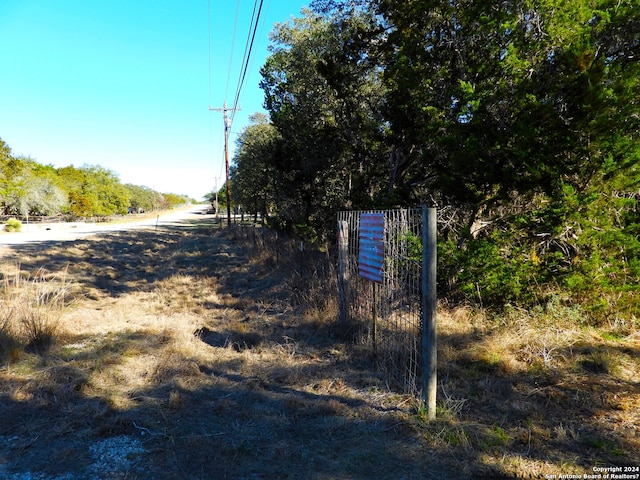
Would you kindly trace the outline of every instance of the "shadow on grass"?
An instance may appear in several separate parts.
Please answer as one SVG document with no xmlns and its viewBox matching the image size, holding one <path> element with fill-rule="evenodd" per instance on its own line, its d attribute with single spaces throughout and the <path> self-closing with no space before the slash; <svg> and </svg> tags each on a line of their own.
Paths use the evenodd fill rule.
<svg viewBox="0 0 640 480">
<path fill-rule="evenodd" d="M 289 287 L 302 295 L 312 276 L 289 247 L 277 246 L 262 263 L 250 261 L 237 233 L 220 231 L 201 217 L 174 227 L 97 235 L 94 239 L 13 246 L 13 259 L 25 269 L 69 270 L 69 277 L 114 299 L 127 293 L 151 291 L 173 275 L 217 278 L 217 292 L 232 299 L 228 302 L 206 301 L 207 310 L 233 309 L 244 314 L 240 324 L 227 323 L 214 315 L 195 334 L 220 357 L 236 356 L 207 365 L 185 357 L 165 367 L 165 379 L 148 381 L 131 391 L 127 407 L 113 403 L 107 394 L 97 395 L 91 387 L 92 375 L 114 366 L 122 366 L 130 352 L 162 350 L 171 339 L 167 333 L 115 332 L 98 342 L 84 336 L 69 339 L 79 347 L 57 352 L 57 357 L 33 356 L 32 373 L 22 375 L 9 368 L 0 370 L 0 458 L 7 472 L 41 471 L 52 477 L 73 472 L 77 478 L 240 479 L 381 479 L 506 478 L 513 472 L 503 463 L 487 460 L 509 457 L 521 462 L 514 470 L 521 475 L 530 461 L 554 465 L 572 464 L 590 474 L 592 466 L 638 464 L 636 421 L 630 422 L 626 432 L 614 432 L 612 418 L 626 413 L 632 420 L 640 389 L 638 382 L 616 379 L 594 345 L 558 354 L 577 358 L 569 370 L 536 369 L 515 373 L 502 360 L 466 355 L 469 348 L 486 337 L 480 333 L 441 335 L 440 344 L 457 352 L 440 367 L 441 388 L 439 421 L 422 423 L 400 395 L 384 403 L 376 396 L 387 389 L 365 354 L 329 325 L 284 321 L 279 312 L 286 307 Z M 101 439 L 123 435 L 139 440 L 147 453 L 133 455 L 126 471 L 94 472 L 89 445 Z M 292 348 L 290 342 L 296 342 L 294 360 L 248 370 L 245 355 L 260 358 L 260 348 Z M 640 355 L 638 348 L 625 347 L 609 354 Z M 250 240 L 257 244 L 265 239 L 253 231 Z M 557 470 L 537 473 L 556 474 Z"/>
<path fill-rule="evenodd" d="M 483 342 L 490 344 L 493 333 L 470 332 L 465 334 L 440 334 L 440 346 L 446 346 L 446 368 L 439 372 L 441 387 L 439 391 L 443 427 L 457 434 L 446 440 L 452 445 L 465 445 L 475 451 L 482 451 L 494 458 L 494 468 L 508 474 L 510 463 L 520 469 L 534 459 L 543 464 L 564 466 L 569 473 L 593 474 L 593 467 L 600 465 L 637 465 L 640 461 L 640 441 L 636 430 L 640 415 L 640 385 L 637 372 L 623 375 L 616 368 L 625 356 L 630 362 L 640 357 L 640 347 L 624 346 L 592 341 L 556 349 L 546 365 L 543 359 L 516 367 L 509 360 L 483 350 Z M 530 471 L 534 479 L 544 475 L 557 475 L 559 470 L 538 471 Z M 478 465 L 483 463 L 482 458 L 477 458 Z"/>
<path fill-rule="evenodd" d="M 228 303 L 205 302 L 207 308 L 245 310 L 246 323 L 257 322 L 266 329 L 248 333 L 231 325 L 219 327 L 214 317 L 198 332 L 204 347 L 235 357 L 209 366 L 178 352 L 166 358 L 160 374 L 157 365 L 145 373 L 150 377 L 127 393 L 127 399 L 117 402 L 105 386 L 96 386 L 104 375 L 112 375 L 113 389 L 119 388 L 117 374 L 137 352 L 155 352 L 161 359 L 171 334 L 143 330 L 106 333 L 101 339 L 69 334 L 65 346 L 42 355 L 28 355 L 21 363 L 0 370 L 0 477 L 32 471 L 44 480 L 62 476 L 66 479 L 93 478 L 221 479 L 290 478 L 412 479 L 445 478 L 446 463 L 404 423 L 402 409 L 381 407 L 372 392 L 382 391 L 384 385 L 350 354 L 333 359 L 327 353 L 338 340 L 296 325 L 282 325 L 280 309 L 287 296 L 281 281 L 268 278 L 278 268 L 291 270 L 284 255 L 265 267 L 248 261 L 234 234 L 222 234 L 198 218 L 179 226 L 150 230 L 100 234 L 90 239 L 14 246 L 11 261 L 18 262 L 23 270 L 68 270 L 68 277 L 85 289 L 99 291 L 103 298 L 117 299 L 127 293 L 152 291 L 173 275 L 217 278 L 218 293 L 231 297 Z M 131 453 L 125 470 L 96 471 L 91 446 L 103 439 L 123 436 L 140 441 L 146 453 Z M 244 355 L 256 356 L 261 346 L 288 348 L 293 338 L 304 344 L 306 364 L 291 363 L 260 366 L 247 375 Z M 353 378 L 359 378 L 361 395 L 346 387 Z M 228 349 L 229 340 L 238 347 Z M 254 307 L 259 300 L 266 306 Z"/>
<path fill-rule="evenodd" d="M 21 245 L 10 245 L 6 247 L 11 253 L 4 258 L 5 262 L 13 260 L 22 270 L 35 272 L 42 268 L 51 271 L 61 271 L 68 269 L 69 276 L 80 280 L 84 286 L 94 288 L 110 296 L 119 296 L 134 291 L 147 290 L 160 281 L 179 273 L 195 275 L 210 275 L 219 269 L 222 261 L 234 261 L 233 250 L 219 242 L 214 243 L 217 249 L 212 251 L 211 237 L 217 232 L 217 225 L 202 215 L 178 224 L 161 226 L 158 230 L 150 228 L 124 231 L 96 233 L 90 237 L 75 240 L 34 242 Z"/>
<path fill-rule="evenodd" d="M 5 371 L 0 374 L 3 389 L 0 411 L 3 421 L 0 431 L 0 454 L 6 472 L 29 470 L 52 478 L 73 473 L 75 478 L 156 478 L 160 479 L 275 478 L 305 479 L 309 478 L 398 479 L 442 478 L 446 468 L 441 459 L 418 443 L 393 414 L 396 409 L 381 409 L 371 402 L 340 393 L 314 393 L 279 380 L 292 375 L 311 379 L 322 371 L 310 366 L 308 371 L 294 367 L 275 366 L 258 376 L 240 374 L 243 364 L 241 357 L 216 364 L 215 368 L 203 365 L 187 375 L 182 370 L 160 384 L 151 382 L 145 387 L 131 392 L 131 408 L 117 408 L 107 398 L 91 394 L 91 374 L 73 363 L 90 359 L 98 372 L 105 366 L 117 366 L 123 351 L 147 348 L 149 342 L 160 344 L 165 340 L 150 340 L 145 334 L 114 339 L 109 350 L 102 345 L 79 349 L 75 357 L 69 354 L 65 362 L 51 358 L 41 358 L 29 380 Z M 126 472 L 114 471 L 94 472 L 94 459 L 87 447 L 101 439 L 123 435 L 135 438 L 144 446 L 145 453 L 135 454 Z M 78 337 L 76 344 L 82 344 L 86 340 Z"/>
</svg>

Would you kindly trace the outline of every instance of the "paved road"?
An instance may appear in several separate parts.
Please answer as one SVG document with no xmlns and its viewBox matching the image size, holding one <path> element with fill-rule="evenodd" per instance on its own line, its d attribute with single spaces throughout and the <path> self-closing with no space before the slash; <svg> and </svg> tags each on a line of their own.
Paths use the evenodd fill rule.
<svg viewBox="0 0 640 480">
<path fill-rule="evenodd" d="M 208 205 L 193 205 L 188 207 L 164 213 L 159 216 L 153 216 L 142 219 L 115 223 L 87 223 L 83 222 L 40 224 L 23 224 L 22 232 L 5 232 L 3 225 L 0 234 L 0 245 L 13 245 L 25 243 L 58 240 L 73 240 L 98 233 L 112 231 L 121 231 L 159 226 L 175 223 L 188 219 L 206 212 Z"/>
</svg>

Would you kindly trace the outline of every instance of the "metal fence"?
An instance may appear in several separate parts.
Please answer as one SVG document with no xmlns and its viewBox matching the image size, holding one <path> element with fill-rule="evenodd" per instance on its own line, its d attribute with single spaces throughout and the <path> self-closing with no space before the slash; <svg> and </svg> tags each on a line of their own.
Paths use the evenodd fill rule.
<svg viewBox="0 0 640 480">
<path fill-rule="evenodd" d="M 338 212 L 338 274 L 340 321 L 359 327 L 361 333 L 360 340 L 369 344 L 375 356 L 378 368 L 384 373 L 391 388 L 412 394 L 423 392 L 425 363 L 424 348 L 424 282 L 423 269 L 424 209 L 401 209 L 395 210 L 363 212 L 359 211 Z M 380 240 L 383 246 L 380 277 L 372 277 L 363 271 L 362 262 L 376 263 L 364 259 L 362 250 L 367 248 L 367 233 L 363 233 L 363 228 L 369 229 L 369 219 L 372 213 L 378 219 L 384 218 L 382 234 Z"/>
</svg>

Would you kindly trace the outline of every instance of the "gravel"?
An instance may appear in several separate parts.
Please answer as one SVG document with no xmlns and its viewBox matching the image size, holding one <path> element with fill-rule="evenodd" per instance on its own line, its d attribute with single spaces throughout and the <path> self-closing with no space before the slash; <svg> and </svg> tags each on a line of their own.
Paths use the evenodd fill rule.
<svg viewBox="0 0 640 480">
<path fill-rule="evenodd" d="M 55 476 L 40 472 L 9 472 L 6 466 L 0 464 L 0 479 L 5 480 L 102 480 L 120 478 L 131 478 L 130 474 L 142 456 L 147 452 L 139 440 L 133 436 L 127 435 L 120 435 L 95 442 L 88 447 L 88 451 L 93 461 L 86 469 L 86 473 L 67 473 Z M 11 444 L 16 442 L 17 437 L 0 437 L 0 449 L 11 449 Z"/>
</svg>

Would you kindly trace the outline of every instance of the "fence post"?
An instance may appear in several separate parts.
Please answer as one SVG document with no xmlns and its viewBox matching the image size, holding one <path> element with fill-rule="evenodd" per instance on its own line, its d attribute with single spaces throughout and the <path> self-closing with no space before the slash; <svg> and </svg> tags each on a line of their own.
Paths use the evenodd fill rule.
<svg viewBox="0 0 640 480">
<path fill-rule="evenodd" d="M 422 206 L 422 243 L 423 247 L 422 260 L 422 300 L 422 389 L 423 399 L 427 408 L 428 419 L 433 420 L 436 416 L 437 368 L 437 340 L 436 317 L 436 306 L 437 298 L 436 294 L 437 236 L 437 220 L 436 209 Z"/>
<path fill-rule="evenodd" d="M 349 287 L 348 250 L 349 244 L 349 230 L 347 221 L 338 221 L 338 274 L 339 308 L 339 321 L 345 325 L 349 318 L 349 295 L 348 291 Z"/>
</svg>

